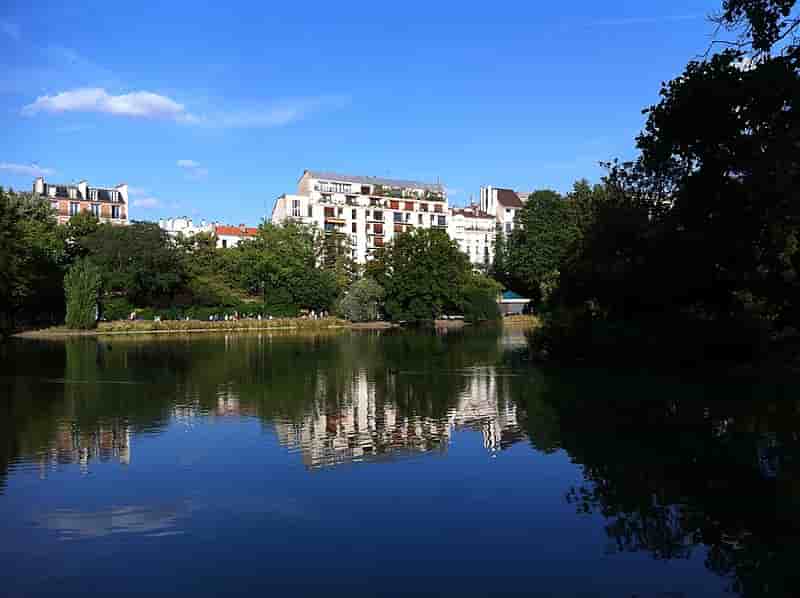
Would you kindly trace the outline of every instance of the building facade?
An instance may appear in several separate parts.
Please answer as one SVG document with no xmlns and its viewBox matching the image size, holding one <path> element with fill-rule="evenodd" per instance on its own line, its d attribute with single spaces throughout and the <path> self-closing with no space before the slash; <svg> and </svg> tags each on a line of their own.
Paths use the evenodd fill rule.
<svg viewBox="0 0 800 598">
<path fill-rule="evenodd" d="M 258 232 L 258 228 L 254 227 L 248 227 L 243 224 L 236 226 L 213 224 L 213 232 L 216 238 L 216 244 L 217 248 L 229 248 L 237 246 L 243 240 L 255 237 Z"/>
<path fill-rule="evenodd" d="M 160 219 L 158 223 L 160 228 L 173 238 L 182 236 L 187 238 L 199 233 L 213 234 L 214 224 L 202 220 L 196 225 L 191 218 L 185 217 L 174 217 L 172 218 Z"/>
<path fill-rule="evenodd" d="M 364 264 L 377 249 L 392 240 L 396 234 L 417 228 L 437 228 L 448 230 L 448 201 L 443 185 L 413 181 L 348 175 L 306 170 L 298 181 L 297 194 L 280 196 L 273 205 L 272 222 L 278 224 L 292 220 L 315 227 L 327 234 L 341 234 L 348 240 L 353 260 Z"/>
<path fill-rule="evenodd" d="M 472 205 L 462 208 L 451 208 L 448 229 L 448 235 L 458 243 L 459 247 L 469 258 L 472 264 L 477 267 L 488 267 L 494 259 L 494 244 L 496 229 L 496 222 L 494 217 L 481 210 L 478 205 Z"/>
<path fill-rule="evenodd" d="M 518 212 L 523 206 L 528 197 L 529 193 L 525 192 L 518 192 L 508 189 L 492 187 L 493 186 L 482 186 L 480 189 L 480 209 L 495 218 L 500 229 L 507 234 L 511 232 L 515 226 L 515 219 Z"/>
<path fill-rule="evenodd" d="M 85 180 L 75 184 L 59 184 L 47 183 L 42 176 L 33 182 L 33 193 L 48 200 L 56 213 L 59 224 L 65 224 L 72 216 L 82 212 L 90 212 L 96 216 L 100 222 L 121 225 L 129 224 L 129 216 L 128 188 L 127 184 L 121 184 L 111 188 L 99 187 L 90 187 Z"/>
</svg>

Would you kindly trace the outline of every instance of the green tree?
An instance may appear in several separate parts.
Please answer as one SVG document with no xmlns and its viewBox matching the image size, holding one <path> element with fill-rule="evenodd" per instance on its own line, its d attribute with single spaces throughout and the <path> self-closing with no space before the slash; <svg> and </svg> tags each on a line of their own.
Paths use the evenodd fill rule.
<svg viewBox="0 0 800 598">
<path fill-rule="evenodd" d="M 542 285 L 556 276 L 565 258 L 578 237 L 579 231 L 574 206 L 558 193 L 551 190 L 540 190 L 532 193 L 517 216 L 516 226 L 508 238 L 507 270 L 510 274 L 506 283 L 511 289 L 540 301 L 544 295 Z"/>
<path fill-rule="evenodd" d="M 470 278 L 472 269 L 467 256 L 460 251 L 457 244 L 443 231 L 435 229 L 417 229 L 411 232 L 397 235 L 392 242 L 376 254 L 376 258 L 367 266 L 367 274 L 373 277 L 386 291 L 386 312 L 394 320 L 431 320 L 448 311 L 459 310 L 462 303 L 464 285 Z"/>
<path fill-rule="evenodd" d="M 353 322 L 373 321 L 378 319 L 385 296 L 385 291 L 376 281 L 369 277 L 364 277 L 351 285 L 338 304 L 337 309 L 340 316 Z"/>
<path fill-rule="evenodd" d="M 167 234 L 154 223 L 137 222 L 127 226 L 114 226 L 110 224 L 101 224 L 95 232 L 83 238 L 82 244 L 87 249 L 89 258 L 102 272 L 104 292 L 113 295 L 124 295 L 133 305 L 148 305 L 158 302 L 168 302 L 183 286 L 186 280 L 185 265 L 177 248 Z"/>
<path fill-rule="evenodd" d="M 68 328 L 77 329 L 88 329 L 96 327 L 96 316 L 101 285 L 101 275 L 99 269 L 86 259 L 80 259 L 69 268 L 64 279 L 64 285 L 66 297 L 66 324 Z"/>
</svg>

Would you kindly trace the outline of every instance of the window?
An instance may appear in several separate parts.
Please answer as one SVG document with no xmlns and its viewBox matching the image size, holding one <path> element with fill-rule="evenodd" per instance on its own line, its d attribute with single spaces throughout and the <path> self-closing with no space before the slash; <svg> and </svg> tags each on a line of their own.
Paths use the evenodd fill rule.
<svg viewBox="0 0 800 598">
<path fill-rule="evenodd" d="M 354 233 L 358 232 L 357 231 L 357 224 L 356 222 L 352 222 L 351 227 L 351 231 Z"/>
<path fill-rule="evenodd" d="M 73 216 L 77 214 L 79 210 L 79 203 L 75 202 L 70 202 L 69 207 L 69 216 Z"/>
<path fill-rule="evenodd" d="M 91 212 L 95 217 L 99 218 L 100 214 L 100 208 L 99 204 L 92 204 L 91 207 Z"/>
<path fill-rule="evenodd" d="M 97 200 L 97 194 L 98 196 L 97 189 L 89 189 L 89 196 L 90 200 L 95 201 Z"/>
<path fill-rule="evenodd" d="M 438 219 L 438 226 L 446 226 L 446 217 L 444 216 L 439 216 Z"/>
<path fill-rule="evenodd" d="M 512 224 L 510 223 L 505 223 L 505 231 L 506 233 L 510 233 L 512 228 Z"/>
<path fill-rule="evenodd" d="M 410 222 L 410 218 L 411 214 L 407 213 L 403 216 L 405 216 L 405 222 Z"/>
<path fill-rule="evenodd" d="M 399 207 L 400 202 L 398 201 L 391 200 L 390 203 L 390 208 L 395 210 L 400 208 Z"/>
<path fill-rule="evenodd" d="M 228 240 L 224 239 L 222 241 L 222 248 L 227 248 L 227 241 Z"/>
<path fill-rule="evenodd" d="M 324 214 L 326 218 L 330 218 L 335 216 L 335 211 L 333 207 L 325 207 L 324 210 Z"/>
<path fill-rule="evenodd" d="M 414 209 L 414 203 L 412 202 L 405 202 L 404 205 L 404 209 L 408 211 L 413 211 Z"/>
<path fill-rule="evenodd" d="M 382 211 L 375 211 L 374 214 L 374 220 L 379 221 L 383 221 L 383 215 Z"/>
<path fill-rule="evenodd" d="M 71 199 L 75 199 L 76 197 L 76 189 L 72 188 L 69 188 L 68 192 L 69 196 Z"/>
<path fill-rule="evenodd" d="M 403 218 L 403 216 L 401 212 L 394 212 L 394 222 L 402 222 Z"/>
<path fill-rule="evenodd" d="M 352 209 L 351 213 L 351 217 L 353 220 L 357 219 L 357 211 L 356 209 Z"/>
<path fill-rule="evenodd" d="M 296 218 L 300 218 L 300 201 L 299 199 L 295 199 L 293 200 L 292 201 L 292 216 Z"/>
<path fill-rule="evenodd" d="M 421 225 L 423 224 L 423 216 L 424 215 L 420 214 L 418 216 L 418 224 Z"/>
<path fill-rule="evenodd" d="M 313 207 L 310 203 L 308 206 L 307 215 L 310 218 L 314 217 L 313 216 Z"/>
<path fill-rule="evenodd" d="M 342 207 L 338 207 L 337 212 L 338 217 L 342 218 L 341 217 L 343 216 L 343 209 Z"/>
<path fill-rule="evenodd" d="M 120 207 L 116 205 L 115 205 L 113 206 L 112 207 L 112 218 L 116 219 L 120 218 Z"/>
<path fill-rule="evenodd" d="M 428 204 L 426 203 L 421 203 L 420 206 L 420 211 L 424 212 L 428 212 Z"/>
<path fill-rule="evenodd" d="M 435 216 L 433 215 L 430 216 L 430 221 L 431 225 L 433 225 L 435 221 Z"/>
<path fill-rule="evenodd" d="M 364 195 L 369 195 L 370 193 L 370 186 L 366 185 L 362 185 L 361 188 L 361 194 Z"/>
</svg>

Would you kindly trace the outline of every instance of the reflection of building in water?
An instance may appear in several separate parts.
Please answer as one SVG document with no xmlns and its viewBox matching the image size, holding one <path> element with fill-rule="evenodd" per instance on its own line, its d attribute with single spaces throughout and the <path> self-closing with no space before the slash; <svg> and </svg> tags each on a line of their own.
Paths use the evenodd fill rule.
<svg viewBox="0 0 800 598">
<path fill-rule="evenodd" d="M 459 397 L 457 406 L 441 418 L 402 415 L 395 403 L 378 397 L 374 383 L 370 382 L 364 370 L 358 372 L 338 402 L 328 395 L 322 382 L 317 386 L 320 390 L 312 408 L 301 421 L 277 421 L 275 425 L 280 442 L 291 450 L 299 450 L 307 467 L 316 468 L 389 456 L 447 450 L 453 431 L 463 428 L 482 431 L 485 447 L 492 452 L 504 449 L 525 436 L 517 422 L 515 405 L 510 402 L 501 406 L 498 402 L 497 376 L 492 368 L 457 372 L 468 378 L 464 390 Z M 325 409 L 332 402 L 336 403 L 335 409 Z"/>
<path fill-rule="evenodd" d="M 84 430 L 72 422 L 63 422 L 59 424 L 54 440 L 51 445 L 42 455 L 41 462 L 42 474 L 45 475 L 47 466 L 54 466 L 64 464 L 79 463 L 82 470 L 86 470 L 90 461 L 97 460 L 104 462 L 114 459 L 125 465 L 129 464 L 131 460 L 131 429 L 129 425 L 114 421 L 100 423 L 92 430 Z"/>
</svg>

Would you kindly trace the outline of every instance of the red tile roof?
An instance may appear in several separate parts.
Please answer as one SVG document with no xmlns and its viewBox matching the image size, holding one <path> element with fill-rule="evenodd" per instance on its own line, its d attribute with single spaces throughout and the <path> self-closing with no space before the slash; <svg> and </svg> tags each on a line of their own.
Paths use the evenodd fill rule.
<svg viewBox="0 0 800 598">
<path fill-rule="evenodd" d="M 214 225 L 214 233 L 218 235 L 249 237 L 256 236 L 259 228 L 253 227 L 240 226 L 218 225 Z"/>
</svg>

